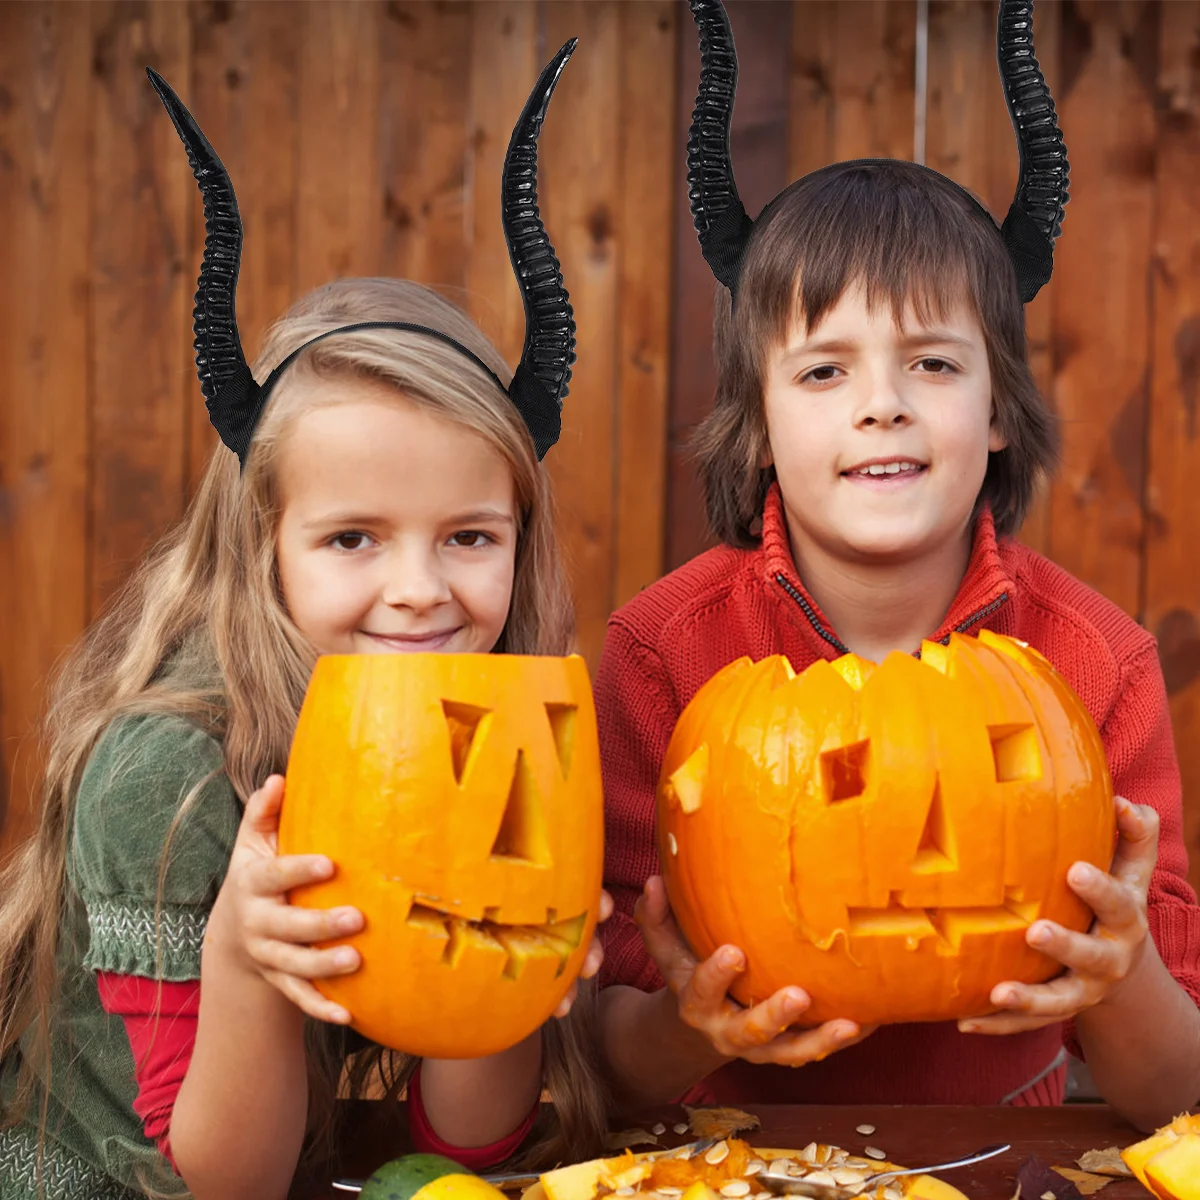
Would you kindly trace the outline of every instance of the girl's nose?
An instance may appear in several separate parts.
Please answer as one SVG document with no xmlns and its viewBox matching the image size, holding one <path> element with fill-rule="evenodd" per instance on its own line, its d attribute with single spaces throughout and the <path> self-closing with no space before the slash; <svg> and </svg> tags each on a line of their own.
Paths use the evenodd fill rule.
<svg viewBox="0 0 1200 1200">
<path fill-rule="evenodd" d="M 425 611 L 445 602 L 451 597 L 449 585 L 435 555 L 408 552 L 394 554 L 386 565 L 387 573 L 381 595 L 383 602 L 392 607 L 406 607 L 416 611 Z"/>
</svg>

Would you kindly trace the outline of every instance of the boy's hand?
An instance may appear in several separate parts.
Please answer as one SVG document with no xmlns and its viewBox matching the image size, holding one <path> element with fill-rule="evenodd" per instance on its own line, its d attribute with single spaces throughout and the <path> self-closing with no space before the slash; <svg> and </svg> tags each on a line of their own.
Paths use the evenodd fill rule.
<svg viewBox="0 0 1200 1200">
<path fill-rule="evenodd" d="M 749 1010 L 730 999 L 727 992 L 745 965 L 744 955 L 736 946 L 722 946 L 708 959 L 699 964 L 688 948 L 672 916 L 661 877 L 650 877 L 633 913 L 647 948 L 677 999 L 680 1020 L 704 1035 L 721 1056 L 759 1063 L 798 1066 L 819 1060 L 868 1036 L 874 1029 L 861 1027 L 849 1020 L 834 1020 L 815 1028 L 796 1030 L 789 1028 L 800 1020 L 812 1001 L 800 987 L 784 988 Z"/>
<path fill-rule="evenodd" d="M 349 907 L 315 911 L 289 905 L 286 894 L 292 888 L 329 879 L 335 869 L 330 859 L 316 855 L 281 856 L 276 853 L 279 815 L 284 793 L 284 777 L 273 774 L 247 801 L 228 870 L 213 911 L 227 936 L 229 947 L 244 967 L 259 974 L 309 1016 L 344 1025 L 351 1019 L 346 1009 L 325 999 L 312 984 L 313 979 L 344 975 L 360 966 L 359 952 L 348 945 L 318 951 L 311 943 L 336 939 L 358 932 L 364 924 L 360 911 Z"/>
<path fill-rule="evenodd" d="M 579 978 L 588 979 L 597 974 L 603 962 L 603 949 L 598 935 L 594 934 L 585 959 Z M 575 980 L 553 1015 L 560 1019 L 566 1016 L 575 1000 L 578 988 L 578 980 Z M 608 892 L 602 890 L 600 899 L 598 924 L 608 919 L 613 912 L 613 900 Z"/>
<path fill-rule="evenodd" d="M 1148 937 L 1147 900 L 1149 882 L 1157 860 L 1159 822 L 1156 810 L 1116 797 L 1120 838 L 1109 875 L 1083 862 L 1073 864 L 1067 876 L 1072 890 L 1091 907 L 1097 918 L 1088 934 L 1076 933 L 1046 919 L 1035 922 L 1027 933 L 1027 943 L 1063 964 L 1068 970 L 1048 983 L 1033 985 L 1011 982 L 999 983 L 991 993 L 992 1004 L 1007 1011 L 958 1022 L 961 1032 L 1004 1034 L 1026 1031 L 1069 1019 L 1086 1009 L 1113 998 L 1154 948 Z"/>
</svg>

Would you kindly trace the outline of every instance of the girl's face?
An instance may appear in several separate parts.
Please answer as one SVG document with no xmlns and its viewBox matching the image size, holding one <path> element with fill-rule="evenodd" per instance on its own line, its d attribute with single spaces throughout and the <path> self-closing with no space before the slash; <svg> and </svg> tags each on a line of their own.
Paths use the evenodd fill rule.
<svg viewBox="0 0 1200 1200">
<path fill-rule="evenodd" d="M 518 521 L 512 476 L 504 460 L 480 436 L 408 402 L 385 383 L 348 379 L 297 385 L 339 389 L 343 402 L 309 411 L 297 419 L 280 447 L 279 480 L 282 508 L 278 529 L 277 560 L 285 603 L 295 624 L 321 653 L 491 652 L 507 620 L 513 583 Z"/>
<path fill-rule="evenodd" d="M 812 546 L 840 561 L 908 563 L 945 547 L 947 540 L 963 537 L 986 473 L 988 452 L 1003 449 L 1005 441 L 992 425 L 991 383 L 983 330 L 966 305 L 956 306 L 931 325 L 922 324 L 910 307 L 898 329 L 887 302 L 869 312 L 862 286 L 848 287 L 835 307 L 810 331 L 801 320 L 768 360 L 764 397 L 770 459 L 776 467 L 794 549 Z"/>
</svg>

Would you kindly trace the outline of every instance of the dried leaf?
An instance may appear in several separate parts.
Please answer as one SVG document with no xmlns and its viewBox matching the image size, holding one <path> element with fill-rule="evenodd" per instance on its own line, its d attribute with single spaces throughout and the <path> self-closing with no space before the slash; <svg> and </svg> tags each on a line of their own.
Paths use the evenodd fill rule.
<svg viewBox="0 0 1200 1200">
<path fill-rule="evenodd" d="M 727 1137 L 736 1133 L 754 1130 L 761 1127 L 761 1121 L 751 1114 L 735 1108 L 725 1107 L 716 1107 L 694 1108 L 685 1106 L 692 1134 L 698 1138 L 719 1137 Z"/>
<path fill-rule="evenodd" d="M 646 1130 L 635 1128 L 607 1134 L 604 1140 L 605 1148 L 618 1150 L 643 1145 L 659 1145 L 658 1138 Z"/>
<path fill-rule="evenodd" d="M 1120 1148 L 1115 1146 L 1100 1150 L 1089 1150 L 1077 1162 L 1079 1168 L 1090 1173 L 1118 1178 L 1134 1178 L 1134 1174 L 1121 1157 Z"/>
<path fill-rule="evenodd" d="M 1093 1194 L 1114 1181 L 1113 1177 L 1100 1175 L 1085 1171 L 1076 1170 L 1071 1168 L 1054 1166 L 1053 1170 L 1074 1184 L 1081 1195 L 1085 1196 Z"/>
<path fill-rule="evenodd" d="M 1018 1168 L 1017 1177 L 1019 1200 L 1043 1200 L 1048 1193 L 1052 1200 L 1082 1200 L 1081 1194 L 1071 1181 L 1057 1174 L 1037 1157 L 1029 1157 Z"/>
</svg>

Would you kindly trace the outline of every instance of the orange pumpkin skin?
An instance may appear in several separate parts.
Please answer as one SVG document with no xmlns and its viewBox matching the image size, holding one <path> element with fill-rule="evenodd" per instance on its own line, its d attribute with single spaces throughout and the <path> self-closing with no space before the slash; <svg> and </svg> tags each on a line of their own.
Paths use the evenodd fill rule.
<svg viewBox="0 0 1200 1200">
<path fill-rule="evenodd" d="M 694 952 L 705 958 L 726 942 L 742 947 L 748 966 L 731 991 L 740 1002 L 751 1005 L 787 985 L 800 985 L 813 997 L 804 1025 L 844 1017 L 866 1024 L 949 1020 L 991 1012 L 990 991 L 1001 981 L 1041 982 L 1062 971 L 1061 965 L 1026 945 L 1026 930 L 1039 917 L 1085 931 L 1093 914 L 1066 884 L 1067 870 L 1080 859 L 1108 871 L 1117 838 L 1112 785 L 1099 733 L 1080 699 L 1043 656 L 1021 642 L 985 631 L 978 638 L 953 635 L 948 646 L 924 642 L 921 659 L 895 652 L 879 667 L 853 655 L 818 662 L 796 677 L 785 657 L 735 661 L 708 681 L 685 708 L 671 737 L 658 788 L 658 850 L 671 907 Z"/>
<path fill-rule="evenodd" d="M 336 866 L 332 880 L 291 892 L 290 902 L 319 909 L 352 904 L 365 914 L 365 930 L 342 941 L 359 948 L 363 965 L 351 975 L 314 982 L 323 995 L 348 1009 L 356 1029 L 377 1043 L 425 1057 L 469 1058 L 490 1055 L 516 1044 L 548 1020 L 581 969 L 596 922 L 603 870 L 603 803 L 595 716 L 588 674 L 583 659 L 459 654 L 322 656 L 313 672 L 291 748 L 279 834 L 280 854 L 326 854 Z"/>
</svg>

